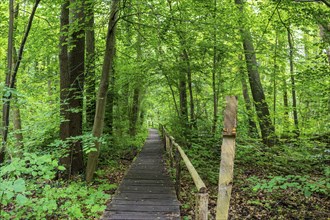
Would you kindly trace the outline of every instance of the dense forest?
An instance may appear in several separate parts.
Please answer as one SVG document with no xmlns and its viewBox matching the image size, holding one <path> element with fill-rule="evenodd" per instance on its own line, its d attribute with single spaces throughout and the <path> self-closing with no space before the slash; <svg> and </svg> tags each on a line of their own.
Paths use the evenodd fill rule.
<svg viewBox="0 0 330 220">
<path fill-rule="evenodd" d="M 141 149 L 148 135 L 148 128 L 164 125 L 184 150 L 206 184 L 210 194 L 209 207 L 209 218 L 214 220 L 216 203 L 223 125 L 223 113 L 227 95 L 235 95 L 238 101 L 235 169 L 229 219 L 330 219 L 330 189 L 330 0 L 157 0 L 149 1 L 127 0 L 6 0 L 0 2 L 0 86 L 2 93 L 0 164 L 0 219 L 96 219 L 100 217 L 130 164 Z M 192 219 L 194 214 L 193 183 L 187 171 L 182 168 L 181 213 L 183 219 Z"/>
</svg>

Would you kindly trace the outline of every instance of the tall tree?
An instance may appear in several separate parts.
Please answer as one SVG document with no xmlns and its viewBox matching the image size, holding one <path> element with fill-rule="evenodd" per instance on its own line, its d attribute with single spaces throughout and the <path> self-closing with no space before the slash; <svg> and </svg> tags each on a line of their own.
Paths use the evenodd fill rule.
<svg viewBox="0 0 330 220">
<path fill-rule="evenodd" d="M 295 84 L 294 67 L 293 58 L 294 58 L 293 54 L 294 52 L 294 48 L 292 40 L 292 35 L 290 29 L 290 27 L 287 27 L 287 33 L 289 48 L 289 57 L 290 71 L 291 87 L 292 99 L 292 103 L 294 122 L 295 129 L 294 133 L 298 136 L 299 136 L 299 131 L 298 114 L 297 107 L 296 88 Z"/>
<path fill-rule="evenodd" d="M 93 135 L 96 139 L 95 144 L 96 151 L 93 151 L 88 154 L 88 158 L 86 172 L 86 181 L 91 182 L 95 171 L 97 166 L 100 149 L 101 144 L 99 139 L 103 132 L 104 120 L 106 105 L 107 94 L 109 85 L 109 80 L 112 68 L 114 63 L 116 32 L 116 25 L 117 21 L 118 9 L 119 0 L 112 0 L 111 7 L 110 17 L 108 25 L 108 29 L 106 41 L 106 45 L 103 63 L 101 80 L 97 99 L 96 110 L 93 127 Z"/>
<path fill-rule="evenodd" d="M 95 51 L 95 41 L 94 18 L 94 6 L 95 2 L 91 0 L 86 0 L 86 57 L 86 72 L 85 76 L 86 98 L 86 119 L 87 129 L 90 130 L 92 129 L 95 112 L 96 103 L 95 98 L 96 95 L 95 90 L 95 60 L 96 56 Z"/>
<path fill-rule="evenodd" d="M 133 83 L 133 95 L 132 104 L 130 112 L 129 129 L 129 133 L 132 138 L 136 135 L 140 109 L 141 89 L 141 85 L 142 87 L 140 80 L 137 80 L 137 81 Z M 142 44 L 141 25 L 141 12 L 139 4 L 137 10 L 137 18 L 138 22 L 137 29 L 136 53 L 136 58 L 137 62 L 141 62 L 142 56 L 142 47 L 141 42 Z M 137 68 L 138 71 L 141 71 L 141 68 Z M 139 74 L 138 72 L 137 75 Z"/>
<path fill-rule="evenodd" d="M 70 132 L 69 121 L 70 120 L 69 113 L 69 102 L 68 98 L 69 98 L 70 80 L 69 69 L 68 48 L 68 44 L 69 12 L 69 4 L 70 4 L 69 0 L 65 0 L 62 4 L 61 8 L 60 25 L 60 30 L 61 34 L 59 43 L 60 51 L 59 55 L 60 79 L 60 114 L 61 118 L 60 127 L 60 136 L 61 140 L 65 141 L 70 136 Z M 71 174 L 71 158 L 70 153 L 60 159 L 61 164 L 65 165 L 67 174 L 66 176 L 69 177 Z"/>
<path fill-rule="evenodd" d="M 9 22 L 8 37 L 7 58 L 7 66 L 5 83 L 8 88 L 9 88 L 10 84 L 10 79 L 12 70 L 13 54 L 13 46 L 14 38 L 13 34 L 14 30 L 14 0 L 9 0 Z M 2 100 L 6 100 L 3 103 L 2 125 L 2 143 L 0 151 L 0 163 L 4 162 L 7 137 L 8 133 L 9 117 L 9 99 L 7 102 L 5 95 Z"/>
<path fill-rule="evenodd" d="M 0 150 L 0 164 L 4 162 L 5 157 L 5 153 L 8 135 L 9 122 L 10 104 L 11 99 L 13 94 L 11 90 L 15 88 L 17 75 L 23 56 L 24 48 L 31 29 L 34 17 L 39 4 L 41 0 L 36 0 L 29 18 L 25 32 L 18 52 L 17 61 L 15 64 L 13 70 L 12 68 L 13 50 L 12 52 L 13 44 L 13 40 L 14 18 L 14 1 L 10 0 L 9 3 L 10 16 L 9 23 L 8 47 L 7 61 L 6 84 L 8 91 L 4 94 L 3 99 L 3 114 L 2 118 L 3 124 L 2 140 L 2 144 Z"/>
<path fill-rule="evenodd" d="M 84 67 L 85 59 L 85 29 L 84 24 L 85 20 L 84 9 L 84 1 L 70 0 L 70 9 L 72 13 L 72 21 L 69 28 L 72 28 L 72 32 L 70 41 L 70 45 L 72 48 L 69 52 L 69 72 L 70 78 L 69 101 L 70 112 L 69 115 L 70 120 L 69 123 L 70 136 L 74 137 L 82 135 L 83 109 L 84 74 L 85 66 Z M 70 154 L 71 158 L 71 174 L 79 173 L 79 172 L 83 171 L 84 166 L 83 161 L 83 156 L 82 145 L 80 141 L 76 141 L 71 148 Z"/>
<path fill-rule="evenodd" d="M 246 71 L 243 69 L 241 63 L 239 69 L 239 70 L 241 78 L 242 90 L 245 106 L 247 112 L 248 122 L 249 129 L 248 130 L 251 136 L 254 137 L 258 137 L 258 131 L 257 126 L 254 120 L 253 112 L 253 108 L 249 93 L 248 88 L 248 86 L 246 80 Z M 240 54 L 239 59 L 242 60 L 242 56 Z"/>
<path fill-rule="evenodd" d="M 250 86 L 258 117 L 263 141 L 264 144 L 270 147 L 274 145 L 276 140 L 275 129 L 272 123 L 269 110 L 268 105 L 265 99 L 265 96 L 259 75 L 257 62 L 255 49 L 254 48 L 253 41 L 250 30 L 243 26 L 240 27 L 242 42 L 243 40 L 243 45 L 245 57 L 249 78 Z M 235 0 L 235 2 L 238 6 L 242 16 L 244 16 L 244 12 L 243 10 L 244 6 L 242 0 Z M 244 20 L 241 18 L 241 22 Z"/>
</svg>

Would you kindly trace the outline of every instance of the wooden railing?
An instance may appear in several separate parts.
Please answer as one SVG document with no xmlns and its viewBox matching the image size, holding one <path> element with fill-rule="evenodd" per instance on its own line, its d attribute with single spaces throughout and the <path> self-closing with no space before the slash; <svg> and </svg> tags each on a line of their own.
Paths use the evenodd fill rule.
<svg viewBox="0 0 330 220">
<path fill-rule="evenodd" d="M 165 148 L 169 155 L 170 161 L 170 165 L 172 168 L 176 167 L 176 175 L 175 188 L 178 198 L 180 194 L 181 178 L 181 160 L 183 160 L 192 178 L 197 189 L 196 198 L 195 220 L 207 220 L 208 216 L 208 199 L 209 197 L 207 189 L 204 183 L 200 177 L 198 173 L 181 147 L 176 143 L 174 138 L 171 136 L 169 134 L 163 125 L 160 125 L 160 130 L 165 143 Z"/>
</svg>

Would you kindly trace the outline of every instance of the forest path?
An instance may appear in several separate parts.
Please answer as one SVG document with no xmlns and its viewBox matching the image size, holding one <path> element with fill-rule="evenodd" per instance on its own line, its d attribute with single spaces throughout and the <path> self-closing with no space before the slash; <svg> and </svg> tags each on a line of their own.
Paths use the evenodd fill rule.
<svg viewBox="0 0 330 220">
<path fill-rule="evenodd" d="M 163 144 L 156 129 L 150 129 L 149 135 L 143 148 L 135 160 L 126 174 L 111 202 L 106 209 L 102 219 L 142 219 L 146 220 L 165 219 L 180 219 L 180 205 L 177 199 L 173 184 L 168 174 L 166 173 L 163 158 L 164 149 Z"/>
</svg>

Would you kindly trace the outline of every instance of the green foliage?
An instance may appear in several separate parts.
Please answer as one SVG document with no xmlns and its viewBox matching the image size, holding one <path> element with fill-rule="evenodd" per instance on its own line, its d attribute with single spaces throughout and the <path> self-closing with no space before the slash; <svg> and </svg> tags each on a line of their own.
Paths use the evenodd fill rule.
<svg viewBox="0 0 330 220">
<path fill-rule="evenodd" d="M 330 193 L 330 183 L 329 185 L 330 180 L 329 176 L 327 177 L 319 178 L 318 180 L 314 180 L 308 175 L 303 176 L 297 175 L 289 175 L 285 176 L 271 176 L 266 179 L 261 180 L 254 176 L 253 176 L 248 179 L 250 182 L 257 183 L 253 188 L 253 191 L 256 192 L 260 190 L 271 193 L 280 193 L 280 191 L 291 190 L 297 191 L 304 194 L 304 196 L 309 197 L 314 193 L 322 194 L 327 195 Z"/>
<path fill-rule="evenodd" d="M 11 163 L 5 165 L 0 168 L 0 177 L 2 180 L 0 183 L 0 219 L 7 219 L 17 218 L 22 219 L 47 219 L 51 218 L 64 219 L 84 219 L 97 218 L 105 209 L 105 202 L 110 198 L 104 191 L 111 189 L 113 185 L 105 183 L 100 185 L 96 188 L 91 187 L 80 181 L 72 182 L 67 183 L 61 180 L 54 180 L 56 173 L 60 170 L 64 170 L 64 167 L 58 165 L 58 160 L 52 156 L 47 154 L 42 156 L 32 153 L 24 153 L 22 158 L 13 158 Z"/>
</svg>

